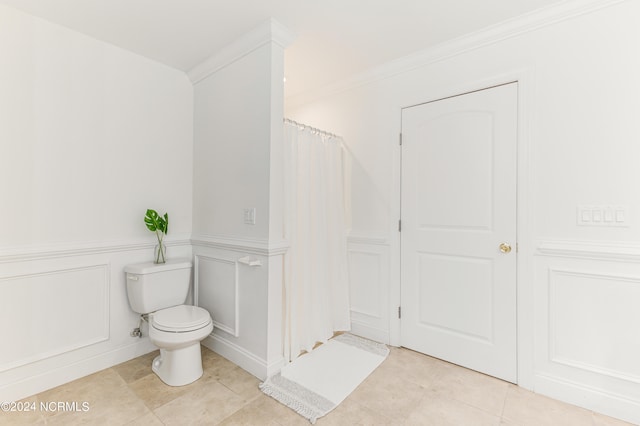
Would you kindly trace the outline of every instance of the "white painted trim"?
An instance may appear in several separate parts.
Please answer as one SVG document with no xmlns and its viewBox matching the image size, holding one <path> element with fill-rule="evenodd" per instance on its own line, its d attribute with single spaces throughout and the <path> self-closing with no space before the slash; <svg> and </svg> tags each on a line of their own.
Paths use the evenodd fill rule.
<svg viewBox="0 0 640 426">
<path fill-rule="evenodd" d="M 351 320 L 351 333 L 360 336 L 364 336 L 369 339 L 379 342 L 384 343 L 389 342 L 389 331 L 375 327 L 373 327 L 368 324 L 363 323 L 356 320 Z"/>
<path fill-rule="evenodd" d="M 0 365 L 0 373 L 60 355 L 89 346 L 103 342 L 108 341 L 110 337 L 110 299 L 109 295 L 110 279 L 110 263 L 99 263 L 67 268 L 61 268 L 32 273 L 7 276 L 0 277 L 0 284 L 1 282 L 34 277 L 44 277 L 81 271 L 96 270 L 101 271 L 104 279 L 102 283 L 102 292 L 105 314 L 103 318 L 102 327 L 100 330 L 95 330 L 96 334 L 89 339 L 64 346 L 60 346 L 4 365 Z"/>
<path fill-rule="evenodd" d="M 541 256 L 597 260 L 602 260 L 624 262 L 636 262 L 640 261 L 640 244 L 615 241 L 596 241 L 574 240 L 540 240 L 536 246 L 536 255 Z"/>
<path fill-rule="evenodd" d="M 269 43 L 273 43 L 283 48 L 287 47 L 292 43 L 295 38 L 294 34 L 276 20 L 270 18 L 255 28 L 222 49 L 215 54 L 193 68 L 186 73 L 194 85 L 203 80 L 212 74 L 240 59 L 263 46 Z"/>
<path fill-rule="evenodd" d="M 535 109 L 535 78 L 533 68 L 521 68 L 503 76 L 504 80 L 518 81 L 518 130 L 517 163 L 517 224 L 516 228 L 517 236 L 517 278 L 517 364 L 517 385 L 527 389 L 532 389 L 534 385 L 533 375 L 535 370 L 534 347 L 535 324 L 533 319 L 535 310 L 534 299 L 533 257 L 530 250 L 533 238 L 533 220 L 529 217 L 534 210 L 533 199 L 533 183 L 535 179 L 535 172 L 532 164 L 530 125 Z"/>
<path fill-rule="evenodd" d="M 296 35 L 286 27 L 276 20 L 270 17 L 269 23 L 271 34 L 271 41 L 282 48 L 285 49 L 291 45 L 296 39 Z"/>
<path fill-rule="evenodd" d="M 462 36 L 370 69 L 347 79 L 305 92 L 287 97 L 286 104 L 291 108 L 362 86 L 441 61 L 446 59 L 515 37 L 538 30 L 545 27 L 621 3 L 628 0 L 568 0 L 519 16 L 485 28 L 476 32 Z"/>
<path fill-rule="evenodd" d="M 0 387 L 0 401 L 16 401 L 39 393 L 89 375 L 151 352 L 157 349 L 147 337 L 132 344 L 89 358 L 83 359 L 74 363 L 50 370 L 42 374 L 31 376 L 21 381 L 7 384 Z"/>
<path fill-rule="evenodd" d="M 149 238 L 129 240 L 121 240 L 94 242 L 86 242 L 51 244 L 45 245 L 41 244 L 12 247 L 8 247 L 0 249 L 0 264 L 27 261 L 40 260 L 53 258 L 72 257 L 137 250 L 145 250 L 152 249 L 157 245 L 157 241 L 154 236 L 153 239 Z M 165 237 L 164 242 L 167 247 L 190 245 L 191 243 L 188 235 L 180 235 L 176 237 Z"/>
<path fill-rule="evenodd" d="M 398 222 L 401 218 L 401 184 L 402 162 L 402 146 L 395 140 L 392 152 L 392 181 L 390 198 L 389 215 L 390 218 L 388 230 L 389 234 L 389 297 L 389 344 L 393 346 L 401 346 L 401 321 L 398 316 L 393 314 L 401 305 L 401 233 L 399 230 Z M 396 112 L 395 135 L 399 137 L 402 131 L 402 105 L 397 104 L 393 106 Z"/>
<path fill-rule="evenodd" d="M 269 365 L 264 359 L 257 356 L 236 344 L 217 334 L 212 334 L 202 341 L 202 344 L 240 367 L 251 374 L 262 380 L 278 372 L 284 364 L 284 358 L 282 357 Z"/>
<path fill-rule="evenodd" d="M 212 322 L 215 327 L 235 337 L 239 337 L 240 308 L 239 307 L 239 265 L 238 261 L 220 257 L 197 254 L 194 257 L 194 298 L 196 306 L 200 306 L 198 298 L 200 285 L 199 284 L 199 269 L 200 259 L 204 259 L 229 265 L 233 265 L 234 269 L 234 327 L 232 328 L 228 325 L 220 322 L 213 318 Z"/>
<path fill-rule="evenodd" d="M 640 424 L 640 399 L 632 399 L 625 396 L 598 388 L 592 387 L 550 374 L 541 374 L 539 373 L 535 375 L 535 392 L 572 404 L 583 407 L 587 406 L 596 412 L 615 417 L 634 424 Z"/>
<path fill-rule="evenodd" d="M 373 281 L 358 281 L 358 291 L 355 286 L 356 281 L 351 282 L 351 329 L 355 334 L 384 343 L 389 345 L 389 331 L 390 315 L 397 310 L 390 311 L 388 305 L 389 293 L 391 285 L 389 269 L 390 257 L 389 242 L 388 238 L 375 234 L 352 234 L 348 237 L 347 252 L 348 256 L 349 278 L 355 280 L 362 271 L 354 262 L 357 256 L 366 256 L 360 259 L 372 259 L 377 266 L 369 265 L 366 273 L 374 272 Z M 366 301 L 364 306 L 358 306 L 357 299 L 364 297 Z M 370 305 L 374 292 L 378 296 L 374 305 Z"/>
<path fill-rule="evenodd" d="M 600 281 L 611 281 L 631 283 L 636 286 L 640 285 L 640 277 L 636 276 L 605 273 L 592 273 L 581 270 L 552 268 L 550 266 L 547 270 L 548 283 L 547 281 L 547 295 L 548 322 L 549 326 L 547 331 L 548 335 L 548 358 L 552 362 L 599 375 L 630 382 L 640 384 L 640 376 L 571 359 L 558 354 L 556 327 L 558 321 L 554 318 L 558 313 L 553 309 L 557 285 L 555 279 L 559 276 L 593 279 Z"/>
<path fill-rule="evenodd" d="M 377 285 L 382 291 L 388 285 L 388 281 L 382 272 L 385 270 L 383 257 L 385 257 L 385 253 L 378 251 L 364 249 L 360 248 L 348 247 L 347 252 L 350 271 L 353 272 L 353 265 L 351 264 L 352 254 L 356 253 L 368 256 L 375 257 L 378 267 L 378 281 Z M 377 311 L 378 312 L 369 312 L 357 308 L 353 306 L 353 297 L 350 310 L 352 317 L 352 323 L 354 322 L 353 318 L 353 314 L 370 318 L 374 320 L 379 320 L 383 319 L 383 311 L 384 307 L 379 305 Z M 383 301 L 387 299 L 381 291 L 381 296 Z M 374 286 L 373 282 L 369 288 Z M 360 242 L 358 245 L 362 245 Z M 383 342 L 387 343 L 388 341 Z"/>
<path fill-rule="evenodd" d="M 354 244 L 377 245 L 383 245 L 387 246 L 390 244 L 388 236 L 384 235 L 372 234 L 351 232 L 347 237 L 348 244 Z"/>
<path fill-rule="evenodd" d="M 207 247 L 265 256 L 276 256 L 285 254 L 288 250 L 290 246 L 289 242 L 284 240 L 278 241 L 271 241 L 265 238 L 252 238 L 227 235 L 192 235 L 191 242 L 194 246 Z"/>
<path fill-rule="evenodd" d="M 375 320 L 379 320 L 382 319 L 382 314 L 378 313 L 367 312 L 353 308 L 351 308 L 350 311 L 352 315 L 355 314 L 361 316 L 367 317 Z M 352 319 L 352 323 L 357 322 Z M 387 341 L 383 342 L 387 344 Z M 365 337 L 367 336 L 362 336 Z"/>
<path fill-rule="evenodd" d="M 596 374 L 600 376 L 607 376 L 614 379 L 622 380 L 640 385 L 640 377 L 629 375 L 625 373 L 611 369 L 603 368 L 599 366 L 586 363 L 559 356 L 555 354 L 555 347 L 550 350 L 554 352 L 550 356 L 550 361 L 558 364 Z"/>
</svg>

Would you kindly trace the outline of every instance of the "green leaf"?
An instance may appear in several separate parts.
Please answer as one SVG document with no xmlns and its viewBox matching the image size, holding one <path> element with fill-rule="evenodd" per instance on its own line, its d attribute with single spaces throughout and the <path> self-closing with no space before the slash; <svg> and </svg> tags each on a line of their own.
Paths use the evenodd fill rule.
<svg viewBox="0 0 640 426">
<path fill-rule="evenodd" d="M 159 231 L 166 234 L 168 229 L 168 215 L 166 212 L 162 218 L 155 210 L 151 209 L 147 209 L 144 219 L 145 224 L 148 229 L 153 232 Z"/>
<path fill-rule="evenodd" d="M 168 230 L 168 224 L 169 218 L 168 220 L 168 215 L 166 212 L 164 215 L 163 227 L 162 232 L 165 234 L 167 234 Z"/>
<path fill-rule="evenodd" d="M 158 213 L 154 210 L 150 209 L 148 209 L 145 214 L 144 221 L 147 227 L 150 231 L 155 232 L 159 227 L 158 219 L 159 217 Z"/>
</svg>

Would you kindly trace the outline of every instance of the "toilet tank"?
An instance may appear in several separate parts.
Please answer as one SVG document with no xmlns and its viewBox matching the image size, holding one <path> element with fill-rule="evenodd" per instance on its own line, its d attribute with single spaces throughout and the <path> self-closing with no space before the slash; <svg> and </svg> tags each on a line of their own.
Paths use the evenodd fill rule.
<svg viewBox="0 0 640 426">
<path fill-rule="evenodd" d="M 153 312 L 162 309 L 183 304 L 186 299 L 190 287 L 192 262 L 187 259 L 175 259 L 162 264 L 156 264 L 152 262 L 128 265 L 124 269 L 126 276 L 126 284 L 129 303 L 133 311 L 142 314 Z"/>
</svg>

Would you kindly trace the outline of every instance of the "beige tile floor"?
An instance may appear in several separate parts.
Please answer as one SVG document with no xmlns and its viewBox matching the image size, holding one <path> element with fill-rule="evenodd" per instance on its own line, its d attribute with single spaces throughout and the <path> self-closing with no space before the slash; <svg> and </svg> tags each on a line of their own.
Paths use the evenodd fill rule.
<svg viewBox="0 0 640 426">
<path fill-rule="evenodd" d="M 85 424 L 112 425 L 309 425 L 308 421 L 259 391 L 259 380 L 210 350 L 203 348 L 204 376 L 193 384 L 177 388 L 164 385 L 151 371 L 150 364 L 156 352 L 132 360 L 31 397 L 23 401 L 36 403 L 65 402 L 88 402 L 87 412 L 66 411 L 44 412 L 0 413 L 0 424 L 69 425 Z M 391 348 L 390 356 L 336 409 L 318 421 L 316 425 L 505 425 L 611 426 L 628 424 L 611 418 L 526 391 L 511 384 L 402 348 Z"/>
</svg>

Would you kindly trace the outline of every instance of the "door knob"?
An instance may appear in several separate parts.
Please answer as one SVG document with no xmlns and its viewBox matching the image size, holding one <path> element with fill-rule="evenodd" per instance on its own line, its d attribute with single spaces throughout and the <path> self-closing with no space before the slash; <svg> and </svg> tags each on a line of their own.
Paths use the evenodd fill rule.
<svg viewBox="0 0 640 426">
<path fill-rule="evenodd" d="M 511 246 L 507 243 L 501 243 L 499 246 L 500 251 L 505 254 L 510 252 L 511 250 Z"/>
</svg>

